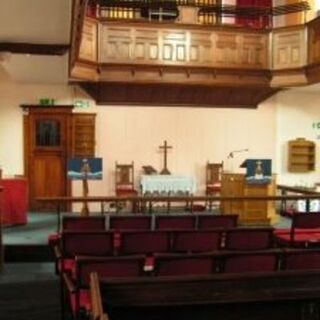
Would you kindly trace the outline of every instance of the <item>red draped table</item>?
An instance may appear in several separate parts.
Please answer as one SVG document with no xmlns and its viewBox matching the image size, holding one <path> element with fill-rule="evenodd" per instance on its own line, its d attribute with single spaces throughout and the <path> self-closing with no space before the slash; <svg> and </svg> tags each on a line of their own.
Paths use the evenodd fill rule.
<svg viewBox="0 0 320 320">
<path fill-rule="evenodd" d="M 0 179 L 0 187 L 3 187 L 2 194 L 2 198 L 0 211 L 2 214 L 2 225 L 27 224 L 27 202 L 28 198 L 27 185 L 27 179 L 18 178 L 20 179 L 12 178 L 6 178 L 4 179 Z"/>
<path fill-rule="evenodd" d="M 0 220 L 0 272 L 2 271 L 3 265 L 3 248 L 2 233 L 2 229 L 1 218 Z M 3 189 L 0 185 L 0 219 L 2 215 L 2 193 Z M 1 170 L 0 172 L 1 174 Z"/>
</svg>

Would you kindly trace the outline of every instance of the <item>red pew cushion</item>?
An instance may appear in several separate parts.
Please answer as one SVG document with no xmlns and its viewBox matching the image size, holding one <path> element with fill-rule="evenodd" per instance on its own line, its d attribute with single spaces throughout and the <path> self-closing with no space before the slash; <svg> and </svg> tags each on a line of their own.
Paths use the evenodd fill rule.
<svg viewBox="0 0 320 320">
<path fill-rule="evenodd" d="M 87 311 L 90 311 L 91 309 L 91 301 L 90 294 L 89 290 L 83 289 L 80 290 L 79 309 L 83 309 Z M 76 310 L 76 293 L 72 293 L 70 297 L 71 301 L 71 306 L 73 314 L 75 314 L 80 310 Z"/>
</svg>

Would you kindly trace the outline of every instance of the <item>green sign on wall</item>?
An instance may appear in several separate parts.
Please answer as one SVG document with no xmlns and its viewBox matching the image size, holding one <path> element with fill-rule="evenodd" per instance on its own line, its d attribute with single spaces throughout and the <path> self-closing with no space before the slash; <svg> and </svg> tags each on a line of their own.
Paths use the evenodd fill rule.
<svg viewBox="0 0 320 320">
<path fill-rule="evenodd" d="M 89 105 L 89 101 L 86 100 L 82 100 L 78 99 L 80 100 L 75 100 L 74 103 L 74 107 L 77 108 L 89 108 L 90 104 Z"/>
<path fill-rule="evenodd" d="M 51 98 L 40 98 L 39 100 L 39 104 L 42 106 L 54 106 L 55 104 L 55 99 Z"/>
</svg>

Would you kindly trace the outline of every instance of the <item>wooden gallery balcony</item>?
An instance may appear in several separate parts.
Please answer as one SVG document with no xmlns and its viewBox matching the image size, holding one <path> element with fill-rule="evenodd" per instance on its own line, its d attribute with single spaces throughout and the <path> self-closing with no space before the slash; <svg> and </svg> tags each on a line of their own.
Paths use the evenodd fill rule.
<svg viewBox="0 0 320 320">
<path fill-rule="evenodd" d="M 255 107 L 262 101 L 284 87 L 305 85 L 320 81 L 320 19 L 316 19 L 304 25 L 274 29 L 256 29 L 241 27 L 205 25 L 177 22 L 165 22 L 82 17 L 79 13 L 74 20 L 74 30 L 82 30 L 78 36 L 73 33 L 73 49 L 71 55 L 70 80 L 81 80 L 81 86 L 101 104 L 149 104 L 248 107 Z"/>
</svg>

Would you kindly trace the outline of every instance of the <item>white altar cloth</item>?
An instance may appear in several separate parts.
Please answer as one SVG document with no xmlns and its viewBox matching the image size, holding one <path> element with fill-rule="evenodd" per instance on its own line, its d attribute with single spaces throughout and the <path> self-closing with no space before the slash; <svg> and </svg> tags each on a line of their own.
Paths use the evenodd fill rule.
<svg viewBox="0 0 320 320">
<path fill-rule="evenodd" d="M 196 190 L 196 183 L 194 178 L 187 176 L 165 175 L 142 175 L 141 182 L 142 194 L 149 193 L 156 193 L 154 192 L 161 193 L 183 193 L 194 194 Z"/>
</svg>

